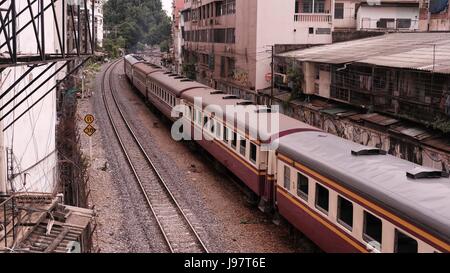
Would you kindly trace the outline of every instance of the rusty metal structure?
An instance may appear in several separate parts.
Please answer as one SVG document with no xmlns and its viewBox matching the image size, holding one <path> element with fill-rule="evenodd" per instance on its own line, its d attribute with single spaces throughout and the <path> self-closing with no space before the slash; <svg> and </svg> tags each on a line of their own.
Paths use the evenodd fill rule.
<svg viewBox="0 0 450 273">
<path fill-rule="evenodd" d="M 24 72 L 20 74 L 0 94 L 1 108 L 0 122 L 9 121 L 3 127 L 3 133 L 55 90 L 59 91 L 61 83 L 66 83 L 94 55 L 96 46 L 94 34 L 95 26 L 95 0 L 0 0 L 0 72 L 9 68 L 22 67 Z M 92 210 L 64 205 L 63 197 L 44 193 L 22 193 L 14 191 L 0 196 L 0 252 L 73 252 L 73 246 L 82 248 L 75 251 L 89 251 L 90 247 Z M 48 31 L 52 31 L 53 40 L 49 40 Z M 58 77 L 59 72 L 65 72 L 64 76 Z M 47 86 L 46 82 L 55 82 Z"/>
<path fill-rule="evenodd" d="M 26 0 L 27 5 L 19 9 L 18 0 L 0 0 L 0 36 L 5 40 L 0 46 L 0 70 L 14 66 L 28 66 L 28 70 L 22 75 L 0 95 L 1 100 L 20 83 L 28 75 L 38 66 L 47 65 L 46 69 L 35 77 L 11 99 L 3 104 L 0 110 L 1 112 L 34 83 L 42 78 L 45 73 L 58 63 L 63 64 L 47 78 L 51 78 L 64 69 L 68 70 L 66 76 L 44 94 L 39 100 L 34 102 L 28 109 L 3 128 L 3 131 L 7 130 L 10 126 L 24 115 L 29 109 L 33 107 L 68 78 L 82 66 L 94 55 L 95 47 L 95 39 L 93 35 L 95 27 L 94 22 L 94 12 L 89 12 L 88 3 L 92 5 L 91 11 L 94 11 L 95 1 L 81 0 Z M 45 44 L 45 26 L 48 21 L 55 24 L 55 29 L 59 46 L 55 48 L 54 52 L 47 52 Z M 21 54 L 17 48 L 18 40 L 28 29 L 32 29 L 34 34 L 32 37 L 27 37 L 27 42 L 36 45 L 37 49 L 36 54 Z M 0 117 L 3 120 L 35 93 L 43 85 L 39 85 L 17 104 Z M 26 18 L 24 24 L 20 28 L 16 22 L 21 18 Z"/>
</svg>

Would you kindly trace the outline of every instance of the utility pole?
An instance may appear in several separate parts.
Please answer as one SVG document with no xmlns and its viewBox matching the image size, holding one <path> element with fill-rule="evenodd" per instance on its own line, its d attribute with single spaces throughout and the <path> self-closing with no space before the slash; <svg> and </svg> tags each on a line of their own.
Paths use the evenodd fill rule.
<svg viewBox="0 0 450 273">
<path fill-rule="evenodd" d="M 272 45 L 271 48 L 271 89 L 270 102 L 269 107 L 273 106 L 272 105 L 273 96 L 274 88 L 274 45 Z"/>
</svg>

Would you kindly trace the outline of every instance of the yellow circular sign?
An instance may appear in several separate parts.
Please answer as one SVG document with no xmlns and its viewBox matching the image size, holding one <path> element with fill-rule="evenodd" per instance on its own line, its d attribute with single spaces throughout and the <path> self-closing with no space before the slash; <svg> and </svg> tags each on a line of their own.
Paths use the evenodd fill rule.
<svg viewBox="0 0 450 273">
<path fill-rule="evenodd" d="M 84 117 L 84 121 L 88 124 L 92 124 L 94 121 L 95 120 L 93 115 L 89 114 Z"/>
</svg>

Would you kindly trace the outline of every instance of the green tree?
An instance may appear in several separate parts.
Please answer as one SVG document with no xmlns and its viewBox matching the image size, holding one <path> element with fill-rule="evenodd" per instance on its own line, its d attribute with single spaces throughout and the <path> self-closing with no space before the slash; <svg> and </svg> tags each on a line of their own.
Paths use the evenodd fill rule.
<svg viewBox="0 0 450 273">
<path fill-rule="evenodd" d="M 124 48 L 130 51 L 136 50 L 139 43 L 153 45 L 159 45 L 165 41 L 169 42 L 171 31 L 171 20 L 163 10 L 162 5 L 160 0 L 108 0 L 104 6 L 104 16 L 105 26 L 109 31 L 110 40 L 114 43 L 117 37 L 121 37 L 125 40 L 125 44 Z"/>
</svg>

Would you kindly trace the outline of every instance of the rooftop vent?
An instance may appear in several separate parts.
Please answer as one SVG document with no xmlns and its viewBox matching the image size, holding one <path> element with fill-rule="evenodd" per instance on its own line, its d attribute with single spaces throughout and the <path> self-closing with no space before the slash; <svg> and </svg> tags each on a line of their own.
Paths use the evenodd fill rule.
<svg viewBox="0 0 450 273">
<path fill-rule="evenodd" d="M 216 90 L 209 93 L 212 95 L 219 94 L 224 94 L 224 92 L 220 90 Z"/>
<path fill-rule="evenodd" d="M 168 75 L 174 77 L 178 76 L 178 74 L 177 74 L 172 73 L 170 74 Z"/>
<path fill-rule="evenodd" d="M 264 108 L 260 108 L 254 111 L 257 113 L 272 113 L 272 109 L 268 107 Z"/>
<path fill-rule="evenodd" d="M 172 73 L 167 71 L 162 74 L 165 74 L 167 75 L 170 74 Z"/>
<path fill-rule="evenodd" d="M 181 76 L 177 76 L 177 77 L 174 78 L 176 79 L 183 79 L 185 78 Z"/>
<path fill-rule="evenodd" d="M 224 100 L 233 99 L 238 99 L 238 97 L 234 95 L 230 95 L 228 96 L 224 96 L 223 98 Z"/>
<path fill-rule="evenodd" d="M 235 104 L 240 105 L 250 105 L 255 104 L 251 101 L 240 101 L 242 102 L 238 102 Z"/>
<path fill-rule="evenodd" d="M 406 173 L 406 174 L 408 178 L 415 179 L 438 178 L 448 178 L 450 175 L 448 172 L 430 169 L 421 167 L 418 167 Z"/>
<path fill-rule="evenodd" d="M 354 156 L 373 155 L 386 155 L 387 153 L 386 151 L 376 148 L 366 148 L 368 149 L 352 150 L 351 153 Z"/>
</svg>

